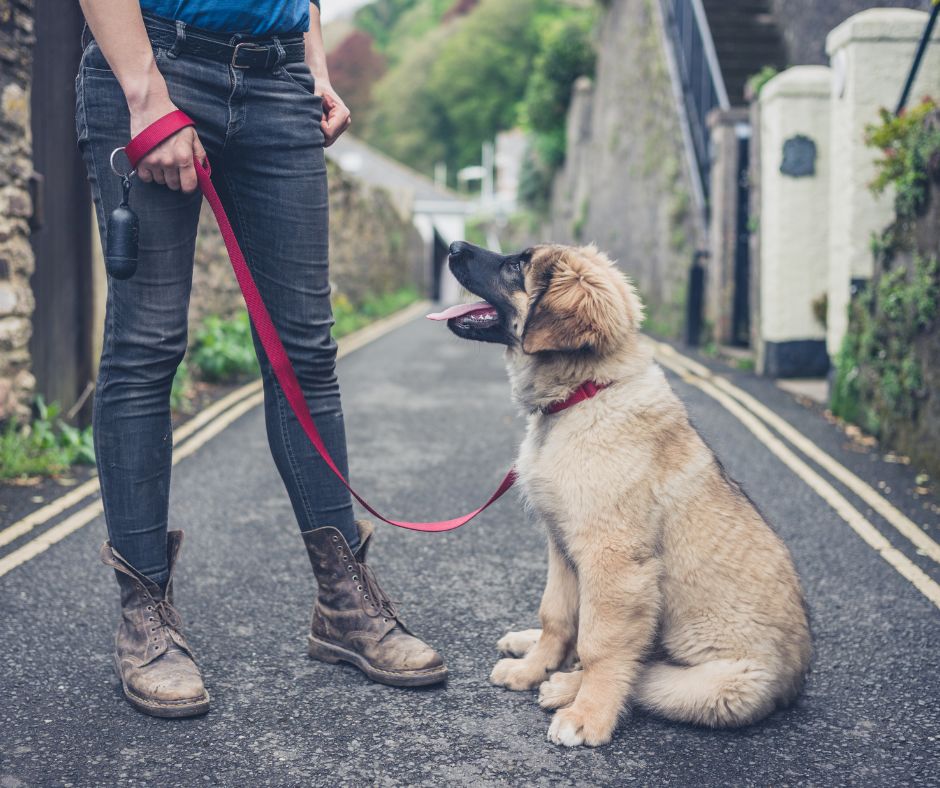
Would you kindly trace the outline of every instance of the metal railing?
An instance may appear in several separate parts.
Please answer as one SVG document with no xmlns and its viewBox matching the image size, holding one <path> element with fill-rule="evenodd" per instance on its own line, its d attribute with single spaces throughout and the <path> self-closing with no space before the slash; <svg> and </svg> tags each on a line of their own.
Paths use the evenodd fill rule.
<svg viewBox="0 0 940 788">
<path fill-rule="evenodd" d="M 701 0 L 662 0 L 667 31 L 672 44 L 686 111 L 688 126 L 703 194 L 707 201 L 709 190 L 710 150 L 708 128 L 706 122 L 707 115 L 714 108 L 728 109 L 730 105 L 711 34 Z"/>
</svg>

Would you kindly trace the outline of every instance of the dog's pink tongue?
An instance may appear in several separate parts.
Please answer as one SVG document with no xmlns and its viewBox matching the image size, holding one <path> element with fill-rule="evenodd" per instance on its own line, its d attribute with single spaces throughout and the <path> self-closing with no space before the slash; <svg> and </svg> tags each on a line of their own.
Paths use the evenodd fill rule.
<svg viewBox="0 0 940 788">
<path fill-rule="evenodd" d="M 440 312 L 428 314 L 426 317 L 431 320 L 442 321 L 460 317 L 475 312 L 485 310 L 492 309 L 491 305 L 484 301 L 474 302 L 476 303 L 461 304 L 452 306 Z"/>
</svg>

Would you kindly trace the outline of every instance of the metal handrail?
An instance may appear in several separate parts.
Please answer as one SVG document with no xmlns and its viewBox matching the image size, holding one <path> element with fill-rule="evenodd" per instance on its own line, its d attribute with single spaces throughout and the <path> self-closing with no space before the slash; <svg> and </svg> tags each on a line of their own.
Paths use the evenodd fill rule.
<svg viewBox="0 0 940 788">
<path fill-rule="evenodd" d="M 709 191 L 710 153 L 709 134 L 706 121 L 708 113 L 714 108 L 729 109 L 730 103 L 705 12 L 701 0 L 662 0 L 667 30 L 672 43 L 680 80 L 685 112 L 703 195 L 707 198 Z"/>
<path fill-rule="evenodd" d="M 897 116 L 901 114 L 907 102 L 927 45 L 930 40 L 934 26 L 940 13 L 940 0 L 932 0 L 932 10 L 920 40 L 900 98 L 894 113 Z"/>
</svg>

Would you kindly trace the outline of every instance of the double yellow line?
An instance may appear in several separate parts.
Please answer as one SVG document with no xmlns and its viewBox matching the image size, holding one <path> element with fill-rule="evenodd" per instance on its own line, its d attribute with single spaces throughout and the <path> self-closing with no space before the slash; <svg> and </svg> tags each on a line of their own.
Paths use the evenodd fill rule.
<svg viewBox="0 0 940 788">
<path fill-rule="evenodd" d="M 172 462 L 174 466 L 191 455 L 247 412 L 263 402 L 262 382 L 258 379 L 230 393 L 205 409 L 174 431 L 174 446 Z M 0 577 L 33 558 L 98 517 L 103 511 L 103 502 L 99 499 L 88 504 L 0 559 Z M 98 478 L 93 478 L 39 509 L 0 531 L 0 548 L 44 525 L 96 493 L 99 487 Z M 426 312 L 429 305 L 423 300 L 385 319 L 377 321 L 339 341 L 338 359 L 353 352 Z"/>
<path fill-rule="evenodd" d="M 878 529 L 831 484 L 802 459 L 781 438 L 785 440 L 860 498 L 915 547 L 918 553 L 940 564 L 940 545 L 874 489 L 754 397 L 697 362 L 685 356 L 666 343 L 647 340 L 651 345 L 657 361 L 680 376 L 686 382 L 713 398 L 734 416 L 770 451 L 835 510 L 857 535 L 936 606 L 940 609 L 940 586 L 885 538 Z"/>
</svg>

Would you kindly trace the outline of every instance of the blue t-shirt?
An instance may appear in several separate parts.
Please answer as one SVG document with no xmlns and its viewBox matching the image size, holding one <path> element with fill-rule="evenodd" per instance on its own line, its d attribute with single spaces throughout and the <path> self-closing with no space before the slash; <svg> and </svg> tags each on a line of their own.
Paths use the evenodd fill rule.
<svg viewBox="0 0 940 788">
<path fill-rule="evenodd" d="M 309 0 L 140 0 L 141 8 L 145 11 L 165 18 L 177 20 L 208 30 L 229 33 L 242 33 L 254 35 L 278 34 L 307 31 L 309 27 Z M 318 7 L 320 0 L 313 0 Z"/>
</svg>

